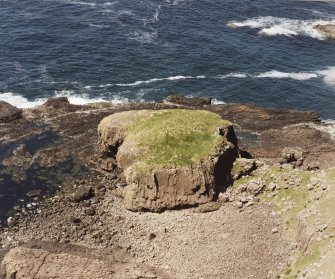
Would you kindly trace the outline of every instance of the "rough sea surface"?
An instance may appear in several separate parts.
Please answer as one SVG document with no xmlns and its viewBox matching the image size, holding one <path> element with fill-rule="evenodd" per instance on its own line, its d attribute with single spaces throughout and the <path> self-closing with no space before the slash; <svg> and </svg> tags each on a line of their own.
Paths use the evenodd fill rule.
<svg viewBox="0 0 335 279">
<path fill-rule="evenodd" d="M 148 0 L 134 1 L 126 0 L 109 2 L 102 0 L 0 0 L 0 99 L 21 107 L 31 107 L 41 103 L 47 98 L 59 96 L 68 96 L 71 102 L 79 104 L 91 101 L 104 100 L 117 102 L 134 101 L 158 101 L 174 93 L 196 96 L 213 96 L 217 101 L 254 103 L 266 107 L 282 107 L 318 111 L 324 119 L 335 119 L 335 41 L 325 40 L 312 28 L 318 23 L 335 23 L 335 2 L 242 0 L 236 1 L 208 0 Z"/>
</svg>

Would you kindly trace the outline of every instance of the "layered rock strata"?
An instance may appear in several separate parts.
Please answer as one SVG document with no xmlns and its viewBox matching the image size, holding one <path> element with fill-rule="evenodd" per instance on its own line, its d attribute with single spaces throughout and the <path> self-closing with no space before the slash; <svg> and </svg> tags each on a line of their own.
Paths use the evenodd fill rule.
<svg viewBox="0 0 335 279">
<path fill-rule="evenodd" d="M 101 139 L 100 145 L 105 149 L 105 153 L 115 157 L 118 167 L 124 170 L 127 184 L 123 191 L 124 204 L 127 209 L 134 211 L 146 210 L 155 211 L 160 211 L 164 209 L 202 204 L 211 201 L 217 194 L 219 188 L 224 186 L 230 179 L 230 170 L 233 162 L 237 155 L 236 138 L 231 124 L 213 113 L 199 110 L 181 110 L 177 109 L 156 111 L 148 110 L 123 112 L 114 114 L 102 120 L 98 128 L 98 132 Z"/>
</svg>

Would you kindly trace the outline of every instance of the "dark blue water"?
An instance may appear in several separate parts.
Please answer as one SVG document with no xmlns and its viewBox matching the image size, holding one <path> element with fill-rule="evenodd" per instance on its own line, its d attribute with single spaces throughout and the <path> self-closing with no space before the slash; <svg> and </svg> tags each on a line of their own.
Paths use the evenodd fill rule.
<svg viewBox="0 0 335 279">
<path fill-rule="evenodd" d="M 320 111 L 323 118 L 335 119 L 335 41 L 324 40 L 312 27 L 319 23 L 335 23 L 335 2 L 272 1 L 258 0 L 252 1 L 192 0 L 152 0 L 132 1 L 128 0 L 109 2 L 101 0 L 0 0 L 0 98 L 22 107 L 32 106 L 41 102 L 44 97 L 68 96 L 73 103 L 80 103 L 98 99 L 118 101 L 136 100 L 157 101 L 173 93 L 197 96 L 208 95 L 226 102 L 248 102 L 267 107 L 285 107 Z"/>
</svg>

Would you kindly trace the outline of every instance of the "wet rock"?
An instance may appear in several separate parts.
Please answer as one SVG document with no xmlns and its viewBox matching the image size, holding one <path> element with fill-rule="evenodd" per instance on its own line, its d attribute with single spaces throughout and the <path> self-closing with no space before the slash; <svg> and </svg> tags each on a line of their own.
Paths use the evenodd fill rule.
<svg viewBox="0 0 335 279">
<path fill-rule="evenodd" d="M 90 199 L 94 195 L 93 190 L 91 186 L 85 186 L 83 185 L 79 187 L 73 195 L 73 201 L 78 202 L 80 202 L 84 200 Z"/>
<path fill-rule="evenodd" d="M 41 190 L 33 190 L 31 191 L 30 191 L 27 193 L 25 194 L 29 197 L 36 197 L 40 195 L 41 194 Z"/>
<path fill-rule="evenodd" d="M 330 39 L 335 39 L 335 24 L 319 24 L 314 26 L 314 29 L 320 33 L 323 36 Z"/>
<path fill-rule="evenodd" d="M 70 105 L 70 103 L 67 97 L 59 97 L 57 98 L 52 98 L 47 100 L 44 104 L 44 106 L 49 107 L 53 107 L 51 108 L 57 109 L 65 107 Z"/>
<path fill-rule="evenodd" d="M 170 95 L 172 96 L 168 96 L 164 101 L 164 102 L 181 105 L 188 106 L 199 106 L 210 105 L 211 103 L 212 98 L 210 97 L 191 97 L 191 98 L 180 95 Z"/>
<path fill-rule="evenodd" d="M 15 227 L 13 226 L 17 225 L 18 222 L 16 218 L 14 217 L 10 217 L 7 219 L 7 223 L 9 227 Z"/>
<path fill-rule="evenodd" d="M 16 119 L 21 118 L 22 114 L 22 110 L 18 109 L 10 104 L 3 101 L 0 101 L 0 123 L 6 123 L 12 121 Z"/>
</svg>

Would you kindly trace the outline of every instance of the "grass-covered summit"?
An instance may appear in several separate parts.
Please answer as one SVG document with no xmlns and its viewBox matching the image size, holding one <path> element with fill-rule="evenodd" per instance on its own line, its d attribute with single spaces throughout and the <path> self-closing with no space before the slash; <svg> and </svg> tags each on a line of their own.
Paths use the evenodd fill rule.
<svg viewBox="0 0 335 279">
<path fill-rule="evenodd" d="M 219 130 L 231 124 L 222 119 L 216 114 L 207 111 L 195 110 L 176 109 L 174 110 L 148 111 L 143 111 L 132 121 L 127 125 L 127 129 L 125 141 L 129 142 L 145 149 L 144 153 L 138 160 L 138 164 L 145 164 L 148 168 L 184 166 L 202 162 L 224 145 L 227 143 L 225 138 L 219 135 Z"/>
<path fill-rule="evenodd" d="M 216 189 L 217 173 L 223 178 L 229 176 L 227 172 L 235 154 L 235 147 L 227 138 L 233 131 L 231 123 L 223 119 L 217 114 L 201 110 L 172 109 L 168 110 L 151 110 L 129 111 L 116 113 L 103 119 L 98 127 L 98 131 L 103 145 L 107 150 L 109 154 L 114 154 L 118 166 L 124 170 L 128 186 L 125 190 L 124 198 L 126 207 L 132 210 L 140 210 L 144 209 L 156 211 L 165 208 L 171 208 L 178 206 L 192 205 L 210 201 L 214 196 Z"/>
</svg>

